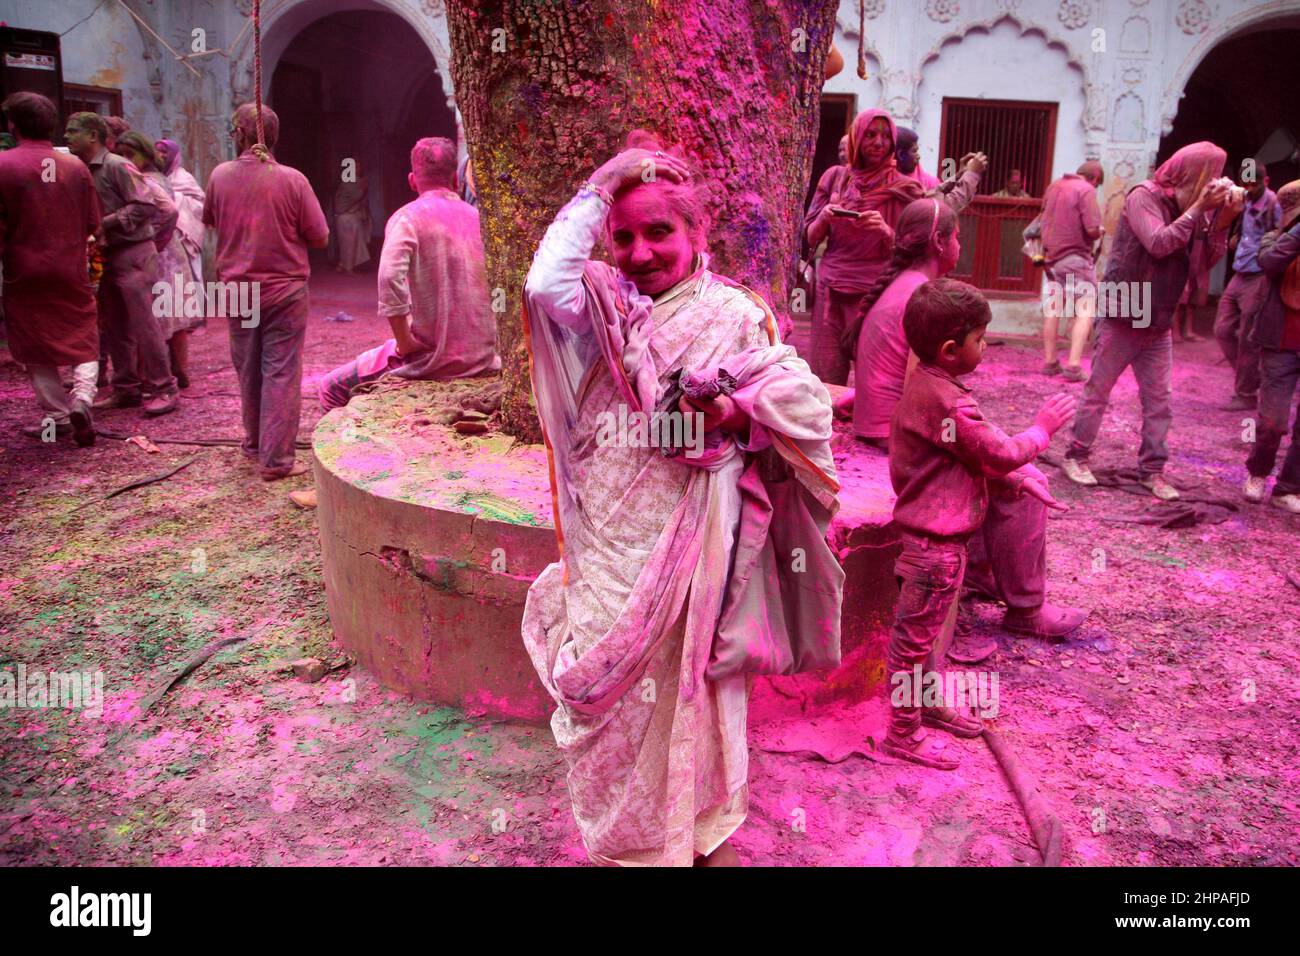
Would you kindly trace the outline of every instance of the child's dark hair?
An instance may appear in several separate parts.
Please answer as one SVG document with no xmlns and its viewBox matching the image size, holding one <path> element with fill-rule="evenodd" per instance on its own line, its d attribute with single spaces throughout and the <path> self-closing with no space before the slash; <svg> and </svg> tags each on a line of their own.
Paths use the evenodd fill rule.
<svg viewBox="0 0 1300 956">
<path fill-rule="evenodd" d="M 909 346 L 923 362 L 931 363 L 935 361 L 944 342 L 951 340 L 961 344 L 969 333 L 988 325 L 991 320 L 991 312 L 987 301 L 980 291 L 969 284 L 946 278 L 939 278 L 927 282 L 917 288 L 908 301 L 903 318 L 904 331 Z"/>
</svg>

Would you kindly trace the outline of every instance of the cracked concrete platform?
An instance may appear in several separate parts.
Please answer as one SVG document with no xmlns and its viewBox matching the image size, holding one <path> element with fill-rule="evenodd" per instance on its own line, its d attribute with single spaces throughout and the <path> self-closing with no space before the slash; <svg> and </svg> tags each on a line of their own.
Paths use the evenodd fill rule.
<svg viewBox="0 0 1300 956">
<path fill-rule="evenodd" d="M 539 572 L 558 559 L 544 447 L 518 444 L 506 435 L 463 436 L 436 422 L 434 409 L 474 383 L 415 383 L 358 397 L 320 419 L 313 438 L 322 558 L 330 619 L 337 639 L 387 687 L 421 700 L 461 707 L 467 714 L 544 723 L 553 706 L 538 680 L 519 637 L 526 591 Z M 886 634 L 897 592 L 891 570 L 897 547 L 885 456 L 849 444 L 836 451 L 845 490 L 829 538 L 847 573 L 841 635 L 846 656 L 865 643 L 866 652 L 854 655 L 854 670 L 878 676 L 883 667 Z"/>
</svg>

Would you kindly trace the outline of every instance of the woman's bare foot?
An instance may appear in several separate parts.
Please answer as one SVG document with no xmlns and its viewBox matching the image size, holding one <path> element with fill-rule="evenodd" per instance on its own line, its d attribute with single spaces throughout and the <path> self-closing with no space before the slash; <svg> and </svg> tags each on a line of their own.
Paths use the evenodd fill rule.
<svg viewBox="0 0 1300 956">
<path fill-rule="evenodd" d="M 706 856 L 698 857 L 693 864 L 698 867 L 737 867 L 744 866 L 737 853 L 728 840 L 723 842 L 714 852 Z"/>
</svg>

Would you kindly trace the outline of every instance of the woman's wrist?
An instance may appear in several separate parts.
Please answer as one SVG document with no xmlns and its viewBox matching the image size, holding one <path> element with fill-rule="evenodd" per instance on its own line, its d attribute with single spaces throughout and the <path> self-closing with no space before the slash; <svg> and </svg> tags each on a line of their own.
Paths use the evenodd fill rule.
<svg viewBox="0 0 1300 956">
<path fill-rule="evenodd" d="M 593 176 L 580 187 L 580 192 L 585 191 L 594 194 L 599 198 L 607 205 L 612 206 L 613 202 L 613 197 L 608 187 L 604 185 Z"/>
</svg>

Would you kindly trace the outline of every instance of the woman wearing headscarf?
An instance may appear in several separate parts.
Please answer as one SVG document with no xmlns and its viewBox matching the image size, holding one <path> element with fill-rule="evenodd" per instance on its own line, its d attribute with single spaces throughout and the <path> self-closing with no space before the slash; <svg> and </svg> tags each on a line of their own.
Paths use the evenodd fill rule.
<svg viewBox="0 0 1300 956">
<path fill-rule="evenodd" d="M 203 280 L 202 256 L 206 230 L 201 218 L 206 195 L 195 178 L 181 163 L 180 145 L 173 140 L 163 139 L 155 143 L 162 169 L 171 187 L 179 214 L 174 242 L 177 261 L 187 267 L 186 277 L 200 284 Z M 187 319 L 183 326 L 178 326 L 169 341 L 174 373 L 181 388 L 188 388 L 188 337 L 192 330 L 205 324 L 206 318 L 201 317 Z"/>
<path fill-rule="evenodd" d="M 1240 197 L 1231 194 L 1231 184 L 1220 180 L 1227 153 L 1212 143 L 1203 141 L 1183 147 L 1156 170 L 1152 178 L 1135 186 L 1126 197 L 1103 281 L 1107 294 L 1099 297 L 1098 310 L 1102 321 L 1089 379 L 1073 425 L 1073 438 L 1062 466 L 1070 480 L 1089 486 L 1098 482 L 1085 463 L 1101 425 L 1112 388 L 1125 369 L 1132 365 L 1142 407 L 1142 435 L 1138 467 L 1139 481 L 1161 500 L 1177 500 L 1179 493 L 1162 475 L 1168 457 L 1167 434 L 1172 418 L 1171 403 L 1172 325 L 1187 280 L 1193 244 L 1200 231 L 1211 264 L 1226 253 L 1229 227 L 1244 206 Z"/>
<path fill-rule="evenodd" d="M 157 280 L 171 287 L 179 281 L 182 291 L 181 301 L 187 306 L 196 302 L 206 302 L 206 297 L 187 295 L 188 283 L 202 281 L 201 262 L 197 274 L 191 254 L 183 239 L 181 230 L 182 202 L 164 169 L 164 160 L 152 141 L 137 131 L 128 131 L 118 138 L 115 150 L 130 160 L 144 175 L 145 182 L 155 194 L 162 194 L 176 205 L 178 215 L 175 229 L 160 239 Z M 179 308 L 165 308 L 160 318 L 163 336 L 168 344 L 173 374 L 180 389 L 188 388 L 188 336 L 191 331 L 206 322 L 202 310 L 184 307 Z"/>
<path fill-rule="evenodd" d="M 827 246 L 818 266 L 810 345 L 810 364 L 814 373 L 826 383 L 842 385 L 847 381 L 850 360 L 842 345 L 846 324 L 857 315 L 859 301 L 890 262 L 893 248 L 893 228 L 905 205 L 925 195 L 924 186 L 898 170 L 895 155 L 897 132 L 892 118 L 884 110 L 867 110 L 857 115 L 849 134 L 847 165 L 831 167 L 820 179 L 803 225 L 808 248 L 815 249 L 826 238 Z"/>
<path fill-rule="evenodd" d="M 539 245 L 524 289 L 534 394 L 549 457 L 561 561 L 545 569 L 528 591 L 522 638 L 543 684 L 558 705 L 550 725 L 566 762 L 575 818 L 592 861 L 616 865 L 735 865 L 739 861 L 728 840 L 747 815 L 747 675 L 756 670 L 737 659 L 779 645 L 778 630 L 801 646 L 810 640 L 837 661 L 843 575 L 824 537 L 836 500 L 829 395 L 801 358 L 778 340 L 774 318 L 757 295 L 709 269 L 703 200 L 685 162 L 656 148 L 645 133 L 633 133 L 626 149 L 600 167 L 556 217 Z M 786 548 L 793 528 L 808 560 L 792 580 Z M 687 416 L 674 438 L 653 424 L 665 414 Z M 615 266 L 591 257 L 603 238 Z M 797 609 L 781 599 L 798 592 Z"/>
<path fill-rule="evenodd" d="M 945 188 L 945 184 L 920 167 L 920 154 L 917 134 L 907 127 L 897 126 L 896 132 L 895 162 L 899 172 L 917 181 L 924 191 L 924 196 L 938 198 L 954 213 L 960 213 L 970 204 L 977 192 L 982 173 L 987 167 L 987 157 L 982 153 L 972 153 L 962 158 L 962 176 Z M 843 357 L 852 361 L 859 349 L 858 337 L 862 319 L 884 287 L 877 280 L 873 285 L 874 294 L 868 292 L 871 302 L 864 308 L 860 307 L 846 320 L 841 333 L 841 346 Z M 835 400 L 835 413 L 839 418 L 854 417 L 855 390 L 851 388 Z"/>
</svg>

